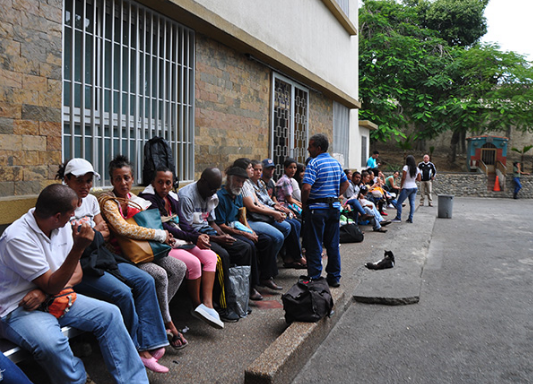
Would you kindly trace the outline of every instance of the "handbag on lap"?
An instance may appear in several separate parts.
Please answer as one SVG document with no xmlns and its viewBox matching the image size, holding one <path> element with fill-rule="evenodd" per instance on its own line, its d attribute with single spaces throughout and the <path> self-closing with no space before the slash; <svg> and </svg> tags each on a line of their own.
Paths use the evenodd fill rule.
<svg viewBox="0 0 533 384">
<path fill-rule="evenodd" d="M 109 226 L 121 249 L 124 257 L 136 264 L 151 262 L 166 257 L 171 249 L 170 245 L 151 240 L 139 240 L 119 234 L 110 226 Z M 128 199 L 120 198 L 109 196 L 101 197 L 101 207 L 109 200 L 120 203 L 122 201 L 135 208 L 141 210 L 131 218 L 125 219 L 129 224 L 152 229 L 163 229 L 162 222 L 159 210 L 153 209 L 143 211 L 140 205 Z"/>
</svg>

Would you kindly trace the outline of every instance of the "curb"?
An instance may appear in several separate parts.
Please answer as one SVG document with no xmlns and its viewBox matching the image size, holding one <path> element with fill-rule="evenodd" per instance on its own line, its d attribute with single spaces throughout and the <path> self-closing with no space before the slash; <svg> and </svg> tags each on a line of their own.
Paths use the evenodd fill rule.
<svg viewBox="0 0 533 384">
<path fill-rule="evenodd" d="M 308 359 L 315 352 L 317 347 L 326 337 L 350 304 L 343 289 L 332 289 L 331 293 L 334 301 L 334 312 L 330 318 L 326 317 L 315 323 L 294 322 L 245 370 L 244 384 L 279 384 L 291 382 L 305 365 Z"/>
</svg>

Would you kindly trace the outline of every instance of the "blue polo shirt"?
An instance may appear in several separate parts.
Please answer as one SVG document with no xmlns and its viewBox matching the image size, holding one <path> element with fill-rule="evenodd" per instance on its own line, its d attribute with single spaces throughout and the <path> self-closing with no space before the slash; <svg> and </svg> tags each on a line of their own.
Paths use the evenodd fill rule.
<svg viewBox="0 0 533 384">
<path fill-rule="evenodd" d="M 228 224 L 232 222 L 238 221 L 239 209 L 243 207 L 243 199 L 242 194 L 237 196 L 234 201 L 231 194 L 231 193 L 226 190 L 225 186 L 222 187 L 217 193 L 219 199 L 219 203 L 215 210 L 215 221 L 217 225 L 224 224 Z"/>
<path fill-rule="evenodd" d="M 367 161 L 367 168 L 371 168 L 374 169 L 378 167 L 377 160 L 372 157 L 370 157 Z"/>
<path fill-rule="evenodd" d="M 311 189 L 309 199 L 315 199 L 332 197 L 339 198 L 340 184 L 346 182 L 347 178 L 339 162 L 333 158 L 327 153 L 322 153 L 309 162 L 306 168 L 303 180 L 303 184 L 307 184 L 311 185 Z M 325 203 L 317 203 L 309 205 L 309 209 L 322 209 L 329 208 L 329 204 Z M 332 205 L 340 209 L 340 203 L 337 202 Z"/>
</svg>

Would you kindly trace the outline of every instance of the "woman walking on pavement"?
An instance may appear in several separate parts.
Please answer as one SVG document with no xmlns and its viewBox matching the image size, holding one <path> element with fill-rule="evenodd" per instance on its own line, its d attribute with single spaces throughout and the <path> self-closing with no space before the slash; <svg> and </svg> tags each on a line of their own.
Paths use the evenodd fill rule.
<svg viewBox="0 0 533 384">
<path fill-rule="evenodd" d="M 393 223 L 397 223 L 401 222 L 402 208 L 402 203 L 409 197 L 410 209 L 409 216 L 407 222 L 409 223 L 413 223 L 413 217 L 415 209 L 415 201 L 418 188 L 416 182 L 421 180 L 421 173 L 413 156 L 409 155 L 406 159 L 406 164 L 402 170 L 402 176 L 400 184 L 400 193 L 397 202 L 397 213 L 396 218 L 392 220 Z"/>
</svg>

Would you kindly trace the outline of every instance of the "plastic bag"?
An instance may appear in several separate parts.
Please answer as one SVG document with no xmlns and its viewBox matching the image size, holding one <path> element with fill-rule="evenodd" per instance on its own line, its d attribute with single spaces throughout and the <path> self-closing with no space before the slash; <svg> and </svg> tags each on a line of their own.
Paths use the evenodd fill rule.
<svg viewBox="0 0 533 384">
<path fill-rule="evenodd" d="M 236 295 L 235 300 L 227 300 L 228 308 L 233 311 L 242 318 L 247 316 L 249 308 L 248 305 L 249 299 L 251 266 L 236 266 L 229 268 L 229 283 L 231 286 L 230 290 Z"/>
</svg>

